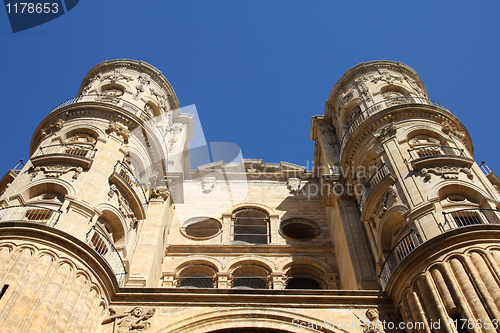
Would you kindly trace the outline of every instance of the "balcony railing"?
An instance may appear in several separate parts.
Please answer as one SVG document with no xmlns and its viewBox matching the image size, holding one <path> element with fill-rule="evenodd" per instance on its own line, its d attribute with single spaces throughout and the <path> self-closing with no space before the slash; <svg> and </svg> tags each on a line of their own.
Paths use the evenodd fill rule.
<svg viewBox="0 0 500 333">
<path fill-rule="evenodd" d="M 144 191 L 140 183 L 129 168 L 118 160 L 114 168 L 114 173 L 133 190 L 139 199 L 142 206 L 147 205 L 147 199 Z"/>
<path fill-rule="evenodd" d="M 495 209 L 479 208 L 473 208 L 471 209 L 463 209 L 450 212 L 443 212 L 444 217 L 446 226 L 452 229 L 473 225 L 484 224 L 500 224 L 500 210 Z"/>
<path fill-rule="evenodd" d="M 132 103 L 120 98 L 112 96 L 102 95 L 90 94 L 88 95 L 81 95 L 70 99 L 56 106 L 51 112 L 53 112 L 65 106 L 77 103 L 84 102 L 99 102 L 113 105 L 118 106 L 131 112 L 137 116 L 144 120 L 153 120 L 149 114 Z"/>
<path fill-rule="evenodd" d="M 486 176 L 487 176 L 492 173 L 492 171 L 486 163 L 485 160 L 484 162 L 483 160 L 479 166 L 480 168 Z"/>
<path fill-rule="evenodd" d="M 431 145 L 433 146 L 428 146 L 412 149 L 408 149 L 410 156 L 410 160 L 416 160 L 418 159 L 438 156 L 456 156 L 465 157 L 464 150 L 459 148 L 441 145 Z"/>
<path fill-rule="evenodd" d="M 97 149 L 91 146 L 72 144 L 55 144 L 57 145 L 52 145 L 40 147 L 35 153 L 33 157 L 48 155 L 53 155 L 57 154 L 66 155 L 92 160 L 95 156 Z"/>
<path fill-rule="evenodd" d="M 157 119 L 144 110 L 143 110 L 134 104 L 121 98 L 112 96 L 92 94 L 87 95 L 81 95 L 70 99 L 56 106 L 51 112 L 51 113 L 65 106 L 74 104 L 78 103 L 93 102 L 97 102 L 104 103 L 120 107 L 130 112 L 148 123 L 151 126 L 148 126 L 153 133 L 152 134 L 162 141 L 160 143 L 165 154 L 167 153 L 167 145 L 165 139 L 164 131 L 162 129 L 158 124 Z"/>
<path fill-rule="evenodd" d="M 434 101 L 430 100 L 426 98 L 418 97 L 397 97 L 395 98 L 387 99 L 379 102 L 369 107 L 356 117 L 352 120 L 342 138 L 341 142 L 340 155 L 342 155 L 342 153 L 348 140 L 353 132 L 367 119 L 373 115 L 378 113 L 386 109 L 395 105 L 414 104 L 422 104 L 435 106 L 445 110 L 449 111 L 446 107 Z"/>
<path fill-rule="evenodd" d="M 382 267 L 379 277 L 382 288 L 385 290 L 386 287 L 392 274 L 398 265 L 413 251 L 421 244 L 416 233 L 412 228 L 411 231 L 404 237 L 395 245 L 386 259 Z"/>
<path fill-rule="evenodd" d="M 97 230 L 95 226 L 92 227 L 86 236 L 86 243 L 92 247 L 108 264 L 114 273 L 118 282 L 120 286 L 123 286 L 127 272 L 125 266 L 121 257 L 119 253 L 113 244 L 104 234 Z"/>
<path fill-rule="evenodd" d="M 56 225 L 60 216 L 62 212 L 59 210 L 33 205 L 25 205 L 23 206 L 12 206 L 0 208 L 0 222 L 12 222 L 21 221 L 42 224 L 52 227 Z"/>
<path fill-rule="evenodd" d="M 384 163 L 370 178 L 365 186 L 362 194 L 360 197 L 359 202 L 360 210 L 362 211 L 368 197 L 373 188 L 375 188 L 384 178 L 390 174 L 390 170 L 388 168 Z"/>
</svg>

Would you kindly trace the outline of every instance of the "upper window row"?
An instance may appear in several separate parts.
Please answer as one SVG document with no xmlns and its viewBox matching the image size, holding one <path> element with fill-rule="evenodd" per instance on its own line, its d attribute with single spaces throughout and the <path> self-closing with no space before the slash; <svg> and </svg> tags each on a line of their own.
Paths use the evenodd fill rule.
<svg viewBox="0 0 500 333">
<path fill-rule="evenodd" d="M 241 244 L 270 244 L 270 218 L 266 211 L 253 208 L 243 208 L 235 212 L 231 220 L 231 231 L 233 242 Z M 196 217 L 186 221 L 181 228 L 182 233 L 190 238 L 200 240 L 213 238 L 221 233 L 223 228 L 222 223 L 216 219 L 207 217 Z M 302 241 L 311 239 L 319 235 L 320 229 L 317 223 L 307 219 L 299 218 L 292 218 L 281 222 L 279 230 L 281 235 L 289 239 Z"/>
</svg>

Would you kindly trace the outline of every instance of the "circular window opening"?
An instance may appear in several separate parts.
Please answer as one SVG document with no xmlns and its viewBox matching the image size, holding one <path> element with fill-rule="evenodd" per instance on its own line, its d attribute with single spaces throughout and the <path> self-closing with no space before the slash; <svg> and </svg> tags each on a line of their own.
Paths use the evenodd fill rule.
<svg viewBox="0 0 500 333">
<path fill-rule="evenodd" d="M 197 217 L 189 220 L 185 222 L 182 228 L 183 233 L 189 237 L 197 239 L 207 239 L 216 236 L 220 232 L 222 227 L 220 222 L 215 219 L 207 217 Z"/>
<path fill-rule="evenodd" d="M 283 235 L 289 238 L 297 240 L 306 240 L 311 239 L 315 237 L 319 234 L 319 226 L 314 222 L 309 220 L 303 219 L 290 219 L 283 222 L 280 227 L 280 230 Z"/>
</svg>

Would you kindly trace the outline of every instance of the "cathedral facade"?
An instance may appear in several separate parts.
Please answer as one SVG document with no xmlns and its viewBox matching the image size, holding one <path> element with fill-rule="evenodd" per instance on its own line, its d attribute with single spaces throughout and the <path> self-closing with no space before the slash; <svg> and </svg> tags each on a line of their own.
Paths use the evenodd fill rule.
<svg viewBox="0 0 500 333">
<path fill-rule="evenodd" d="M 31 141 L 29 162 L 8 172 L 0 181 L 0 332 L 139 332 L 192 333 L 381 332 L 500 332 L 500 179 L 484 164 L 476 164 L 471 138 L 463 124 L 444 106 L 430 99 L 423 83 L 413 69 L 401 63 L 386 61 L 366 62 L 349 69 L 335 85 L 327 101 L 324 115 L 311 117 L 311 138 L 315 143 L 313 171 L 290 163 L 267 163 L 257 159 L 238 159 L 209 163 L 191 170 L 191 155 L 205 147 L 191 147 L 195 125 L 194 116 L 180 108 L 174 89 L 158 69 L 144 62 L 122 59 L 98 63 L 84 78 L 77 97 L 65 101 L 52 110 L 36 129 Z M 235 147 L 221 145 L 210 147 L 226 153 Z"/>
</svg>

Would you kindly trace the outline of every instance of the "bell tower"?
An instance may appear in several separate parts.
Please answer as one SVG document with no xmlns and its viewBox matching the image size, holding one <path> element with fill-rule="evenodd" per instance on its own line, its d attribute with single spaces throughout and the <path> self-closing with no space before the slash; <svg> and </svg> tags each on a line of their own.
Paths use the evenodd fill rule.
<svg viewBox="0 0 500 333">
<path fill-rule="evenodd" d="M 313 117 L 313 137 L 316 141 L 315 170 L 322 177 L 325 190 L 324 199 L 330 207 L 329 219 L 332 230 L 342 231 L 336 240 L 336 252 L 345 254 L 345 266 L 343 286 L 356 281 L 361 289 L 364 285 L 367 263 L 374 267 L 381 287 L 390 297 L 406 322 L 426 322 L 424 331 L 431 332 L 431 322 L 447 323 L 463 319 L 492 324 L 485 331 L 494 331 L 492 321 L 499 318 L 500 297 L 498 281 L 500 260 L 499 244 L 500 236 L 499 193 L 476 163 L 471 139 L 465 127 L 450 110 L 429 98 L 422 82 L 414 70 L 404 64 L 388 61 L 376 61 L 360 64 L 347 71 L 334 87 L 326 103 L 325 117 Z M 454 332 L 454 327 L 441 325 L 443 331 Z M 340 189 L 352 189 L 351 193 L 340 193 Z M 363 223 L 363 231 L 356 222 Z"/>
<path fill-rule="evenodd" d="M 30 159 L 20 171 L 10 172 L 10 184 L 2 194 L 0 200 L 0 277 L 2 293 L 0 319 L 0 326 L 4 331 L 93 332 L 100 328 L 100 322 L 115 290 L 125 286 L 156 287 L 160 279 L 161 265 L 173 209 L 173 196 L 182 194 L 182 177 L 189 169 L 189 139 L 193 134 L 193 120 L 191 116 L 179 113 L 179 103 L 171 85 L 156 68 L 144 62 L 118 59 L 102 62 L 89 71 L 81 86 L 78 96 L 60 104 L 40 123 L 32 138 L 30 149 Z"/>
</svg>

